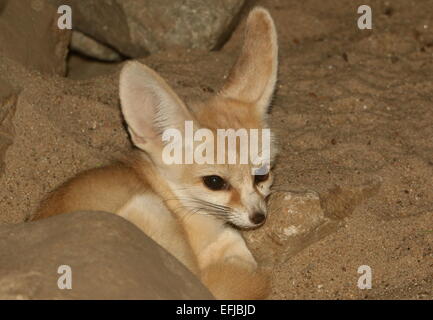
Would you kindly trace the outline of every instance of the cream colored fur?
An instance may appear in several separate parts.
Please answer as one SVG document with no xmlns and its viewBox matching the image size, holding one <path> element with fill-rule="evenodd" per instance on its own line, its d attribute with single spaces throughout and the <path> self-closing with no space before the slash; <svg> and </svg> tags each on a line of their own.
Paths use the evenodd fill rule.
<svg viewBox="0 0 433 320">
<path fill-rule="evenodd" d="M 245 40 L 241 53 L 221 91 L 208 101 L 193 104 L 187 107 L 159 75 L 149 68 L 137 62 L 127 62 L 120 75 L 120 94 L 122 110 L 133 142 L 138 149 L 132 152 L 127 161 L 81 173 L 54 191 L 44 200 L 35 216 L 36 219 L 79 210 L 96 210 L 113 212 L 130 221 L 170 252 L 196 274 L 218 299 L 261 299 L 266 297 L 270 288 L 268 276 L 261 271 L 238 229 L 255 227 L 250 216 L 257 210 L 266 213 L 265 200 L 272 182 L 272 175 L 265 181 L 255 184 L 250 164 L 216 165 L 167 165 L 160 159 L 164 145 L 160 135 L 167 127 L 182 130 L 185 120 L 194 121 L 194 128 L 207 128 L 214 132 L 219 128 L 266 128 L 266 114 L 275 86 L 277 71 L 277 42 L 275 28 L 271 17 L 265 9 L 255 7 L 249 15 L 246 26 Z M 210 190 L 203 183 L 203 176 L 218 175 L 227 180 L 231 189 L 216 191 Z M 214 206 L 229 208 L 215 213 Z"/>
</svg>

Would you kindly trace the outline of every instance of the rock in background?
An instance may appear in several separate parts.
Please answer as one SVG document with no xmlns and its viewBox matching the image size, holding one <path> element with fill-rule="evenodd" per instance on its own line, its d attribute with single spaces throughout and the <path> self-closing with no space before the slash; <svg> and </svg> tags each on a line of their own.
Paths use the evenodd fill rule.
<svg viewBox="0 0 433 320">
<path fill-rule="evenodd" d="M 120 4 L 115 0 L 88 0 L 84 1 L 80 0 L 49 0 L 54 6 L 58 7 L 61 5 L 69 5 L 72 10 L 72 26 L 73 30 L 77 30 L 99 42 L 109 46 L 125 56 L 134 57 L 147 54 L 146 48 L 141 47 L 137 44 L 133 43 L 131 39 L 126 16 Z M 91 50 L 87 53 L 91 56 Z"/>
<path fill-rule="evenodd" d="M 213 299 L 213 297 L 194 275 L 190 272 L 176 259 L 132 224 L 113 214 L 98 212 L 77 212 L 35 222 L 0 227 L 0 299 Z M 58 268 L 63 265 L 70 266 L 72 289 L 59 289 L 58 280 L 64 273 L 58 274 Z"/>
<path fill-rule="evenodd" d="M 74 30 L 72 33 L 70 48 L 74 51 L 86 56 L 88 56 L 100 60 L 114 62 L 122 60 L 122 56 L 116 51 L 105 45 L 82 33 L 80 31 Z"/>
<path fill-rule="evenodd" d="M 66 59 L 70 37 L 70 30 L 60 30 L 57 25 L 58 16 L 56 7 L 52 6 L 47 0 L 22 0 L 18 1 L 2 0 L 0 7 L 0 53 L 16 60 L 26 67 L 37 70 L 44 73 L 50 74 L 65 75 L 66 71 Z"/>
<path fill-rule="evenodd" d="M 106 57 L 99 55 L 101 46 L 106 46 L 115 50 L 123 56 L 134 58 L 145 56 L 151 53 L 171 48 L 195 48 L 209 50 L 216 48 L 225 40 L 232 30 L 239 14 L 244 4 L 244 0 L 193 0 L 179 1 L 163 0 L 159 1 L 145 0 L 65 0 L 48 0 L 56 6 L 66 4 L 71 6 L 73 14 L 73 28 L 100 43 L 94 44 L 94 48 L 88 46 L 88 42 L 75 41 L 74 48 L 88 56 L 107 61 L 112 61 L 112 53 L 108 52 Z"/>
<path fill-rule="evenodd" d="M 139 44 L 148 49 L 151 53 L 166 49 L 173 47 L 192 48 L 197 48 L 206 50 L 210 50 L 221 44 L 221 42 L 231 31 L 230 26 L 244 4 L 244 0 L 191 0 L 181 1 L 163 0 L 159 1 L 145 0 L 123 0 L 120 2 L 126 14 L 132 41 Z"/>
</svg>

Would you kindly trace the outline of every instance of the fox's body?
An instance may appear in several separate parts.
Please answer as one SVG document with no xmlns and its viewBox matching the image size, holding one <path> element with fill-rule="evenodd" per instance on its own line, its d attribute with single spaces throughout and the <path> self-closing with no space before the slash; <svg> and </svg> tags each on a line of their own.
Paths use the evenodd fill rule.
<svg viewBox="0 0 433 320">
<path fill-rule="evenodd" d="M 52 193 L 44 200 L 35 217 L 44 218 L 57 214 L 87 210 L 113 212 L 130 221 L 172 254 L 197 275 L 216 297 L 222 299 L 254 299 L 265 298 L 269 289 L 268 278 L 262 273 L 237 228 L 253 228 L 263 223 L 266 213 L 265 199 L 272 183 L 271 175 L 252 176 L 250 164 L 165 164 L 161 159 L 162 147 L 161 132 L 168 128 L 181 128 L 185 121 L 193 121 L 195 128 L 205 128 L 214 133 L 221 128 L 262 128 L 266 127 L 265 116 L 275 85 L 277 62 L 277 51 L 276 36 L 272 20 L 267 11 L 261 8 L 252 10 L 247 22 L 245 43 L 242 52 L 229 77 L 219 94 L 205 102 L 198 102 L 187 107 L 154 71 L 136 62 L 126 64 L 120 75 L 120 95 L 123 113 L 133 142 L 140 150 L 133 151 L 126 161 L 84 172 L 67 182 Z"/>
</svg>

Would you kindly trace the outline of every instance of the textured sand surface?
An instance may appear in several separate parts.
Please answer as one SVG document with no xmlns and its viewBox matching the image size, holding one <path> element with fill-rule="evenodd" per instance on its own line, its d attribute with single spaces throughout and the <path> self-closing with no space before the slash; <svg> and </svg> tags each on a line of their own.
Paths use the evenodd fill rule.
<svg viewBox="0 0 433 320">
<path fill-rule="evenodd" d="M 381 184 L 374 196 L 363 199 L 350 215 L 341 217 L 341 226 L 300 251 L 288 260 L 275 265 L 273 269 L 273 299 L 309 298 L 316 299 L 433 299 L 433 19 L 432 2 L 427 0 L 370 1 L 373 13 L 373 30 L 359 30 L 356 23 L 358 2 L 349 0 L 305 1 L 264 0 L 256 2 L 268 8 L 275 20 L 279 34 L 280 52 L 279 82 L 271 113 L 271 126 L 279 138 L 280 154 L 276 169 L 276 190 L 301 192 L 314 191 L 325 196 L 338 185 L 343 196 L 356 193 L 360 186 Z M 118 109 L 117 87 L 118 65 L 88 64 L 74 58 L 70 65 L 70 78 L 50 77 L 31 72 L 0 56 L 0 78 L 11 84 L 15 92 L 20 92 L 13 121 L 15 130 L 8 137 L 13 141 L 4 155 L 5 170 L 0 172 L 0 223 L 18 223 L 30 216 L 41 197 L 54 187 L 81 170 L 103 164 L 130 147 Z M 240 45 L 241 25 L 221 52 L 173 51 L 150 56 L 142 61 L 161 73 L 182 97 L 204 97 L 217 91 L 236 56 Z M 357 286 L 360 265 L 369 265 L 373 272 L 372 290 L 360 290 Z M 97 78 L 85 79 L 97 73 Z"/>
</svg>

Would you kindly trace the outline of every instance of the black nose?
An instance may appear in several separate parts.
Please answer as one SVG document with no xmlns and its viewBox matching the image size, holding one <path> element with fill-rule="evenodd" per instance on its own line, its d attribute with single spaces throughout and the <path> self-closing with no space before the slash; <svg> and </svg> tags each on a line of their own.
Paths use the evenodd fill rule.
<svg viewBox="0 0 433 320">
<path fill-rule="evenodd" d="M 264 213 L 260 212 L 255 212 L 250 218 L 251 221 L 255 224 L 259 224 L 263 223 L 266 217 Z"/>
</svg>

